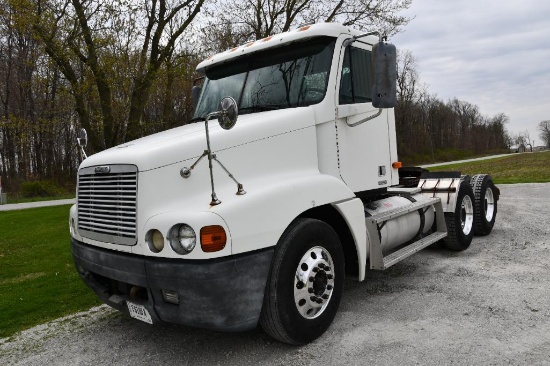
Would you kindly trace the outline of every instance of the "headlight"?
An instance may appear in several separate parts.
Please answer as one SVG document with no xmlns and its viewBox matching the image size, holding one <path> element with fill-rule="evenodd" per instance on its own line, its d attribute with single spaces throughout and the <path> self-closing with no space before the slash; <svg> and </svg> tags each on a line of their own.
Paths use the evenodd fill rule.
<svg viewBox="0 0 550 366">
<path fill-rule="evenodd" d="M 162 234 L 159 230 L 154 229 L 149 231 L 146 235 L 146 241 L 151 251 L 155 252 L 156 253 L 161 252 L 164 247 L 164 238 Z"/>
<path fill-rule="evenodd" d="M 184 255 L 189 253 L 195 248 L 196 242 L 196 235 L 193 229 L 189 225 L 185 224 L 181 224 L 175 226 L 171 229 L 170 242 L 171 247 L 176 253 Z"/>
</svg>

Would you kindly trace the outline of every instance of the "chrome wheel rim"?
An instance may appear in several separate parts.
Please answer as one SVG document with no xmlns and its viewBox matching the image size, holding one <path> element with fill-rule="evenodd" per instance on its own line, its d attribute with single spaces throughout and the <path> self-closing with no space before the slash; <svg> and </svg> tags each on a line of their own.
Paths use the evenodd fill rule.
<svg viewBox="0 0 550 366">
<path fill-rule="evenodd" d="M 471 196 L 465 195 L 461 203 L 460 217 L 462 230 L 465 235 L 469 235 L 472 229 L 473 225 L 474 210 L 472 201 Z"/>
<path fill-rule="evenodd" d="M 494 216 L 495 204 L 494 196 L 493 193 L 492 189 L 488 187 L 486 190 L 484 200 L 484 207 L 485 217 L 486 221 L 491 222 Z"/>
<path fill-rule="evenodd" d="M 329 304 L 334 288 L 334 263 L 328 251 L 324 247 L 317 246 L 308 250 L 303 256 L 298 264 L 295 275 L 294 286 L 294 300 L 298 311 L 305 319 L 313 319 L 321 315 Z"/>
</svg>

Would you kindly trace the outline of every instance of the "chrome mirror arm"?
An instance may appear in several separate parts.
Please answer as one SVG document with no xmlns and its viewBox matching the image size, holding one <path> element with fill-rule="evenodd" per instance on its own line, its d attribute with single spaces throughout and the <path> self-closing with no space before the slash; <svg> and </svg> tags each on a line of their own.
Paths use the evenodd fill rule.
<svg viewBox="0 0 550 366">
<path fill-rule="evenodd" d="M 211 206 L 219 205 L 221 202 L 217 197 L 215 191 L 212 160 L 215 160 L 235 183 L 237 184 L 237 195 L 242 195 L 246 194 L 241 183 L 239 183 L 223 164 L 217 159 L 215 154 L 212 153 L 210 142 L 209 127 L 208 122 L 213 118 L 217 118 L 221 128 L 228 130 L 234 127 L 238 116 L 238 110 L 237 105 L 234 99 L 230 97 L 224 97 L 220 103 L 220 110 L 208 114 L 204 117 L 205 125 L 207 148 L 203 153 L 193 164 L 190 168 L 185 167 L 180 170 L 180 175 L 186 179 L 190 177 L 191 172 L 200 161 L 206 156 L 208 157 L 208 161 L 211 187 Z"/>
<path fill-rule="evenodd" d="M 208 123 L 211 118 L 219 116 L 222 112 L 215 112 L 208 114 L 205 120 L 206 137 L 207 143 L 207 151 L 204 151 L 207 153 L 211 185 L 211 200 L 210 205 L 213 206 L 220 204 L 221 202 L 217 197 L 214 186 L 213 167 L 212 162 L 213 158 L 211 149 L 210 145 L 210 141 Z"/>
<path fill-rule="evenodd" d="M 87 159 L 87 155 L 85 151 L 83 146 L 81 145 L 80 144 L 79 138 L 77 138 L 77 141 L 80 148 L 80 151 L 82 159 L 83 160 Z"/>
<path fill-rule="evenodd" d="M 82 160 L 83 160 L 87 159 L 87 155 L 84 148 L 87 146 L 88 139 L 87 132 L 83 127 L 79 132 L 79 133 L 76 139 L 77 140 L 77 144 L 80 148 L 80 151 Z"/>
<path fill-rule="evenodd" d="M 215 154 L 213 154 L 213 160 L 215 160 L 222 168 L 226 173 L 237 185 L 237 195 L 242 195 L 246 194 L 246 191 L 244 191 L 243 185 L 236 180 L 236 179 L 229 171 L 217 158 Z"/>
</svg>

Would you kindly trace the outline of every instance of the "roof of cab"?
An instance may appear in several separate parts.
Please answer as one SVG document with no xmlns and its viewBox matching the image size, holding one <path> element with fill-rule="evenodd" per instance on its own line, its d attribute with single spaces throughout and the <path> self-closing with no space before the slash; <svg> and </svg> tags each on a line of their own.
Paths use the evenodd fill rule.
<svg viewBox="0 0 550 366">
<path fill-rule="evenodd" d="M 256 41 L 252 41 L 245 44 L 214 55 L 199 63 L 196 69 L 199 72 L 204 73 L 205 69 L 213 65 L 220 64 L 247 54 L 254 53 L 277 45 L 281 45 L 293 42 L 299 40 L 319 36 L 328 36 L 337 37 L 342 34 L 348 34 L 352 36 L 357 36 L 363 33 L 352 28 L 334 23 L 318 23 L 305 26 L 289 31 L 264 38 Z"/>
</svg>

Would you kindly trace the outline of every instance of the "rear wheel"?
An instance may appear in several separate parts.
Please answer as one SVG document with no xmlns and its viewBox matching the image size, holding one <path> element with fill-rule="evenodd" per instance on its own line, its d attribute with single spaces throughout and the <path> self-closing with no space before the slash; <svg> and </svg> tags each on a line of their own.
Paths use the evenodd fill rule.
<svg viewBox="0 0 550 366">
<path fill-rule="evenodd" d="M 497 211 L 497 190 L 490 176 L 486 174 L 480 174 L 472 177 L 470 185 L 471 184 L 474 194 L 475 199 L 474 204 L 475 219 L 474 220 L 474 231 L 476 235 L 480 235 L 482 236 L 490 234 L 495 222 Z"/>
<path fill-rule="evenodd" d="M 322 335 L 330 325 L 336 314 L 341 299 L 344 279 L 344 254 L 338 236 L 328 224 L 318 220 L 305 218 L 297 220 L 285 231 L 276 249 L 265 294 L 260 323 L 265 332 L 279 341 L 296 345 L 308 343 Z"/>
<path fill-rule="evenodd" d="M 461 181 L 458 192 L 456 205 L 454 213 L 445 213 L 445 219 L 447 227 L 448 235 L 444 240 L 444 243 L 447 248 L 456 251 L 461 251 L 466 249 L 470 246 L 474 233 L 474 220 L 475 216 L 474 211 L 474 195 L 470 184 L 466 181 Z"/>
</svg>

